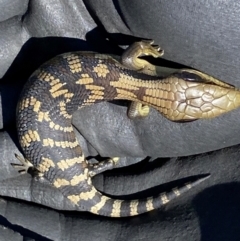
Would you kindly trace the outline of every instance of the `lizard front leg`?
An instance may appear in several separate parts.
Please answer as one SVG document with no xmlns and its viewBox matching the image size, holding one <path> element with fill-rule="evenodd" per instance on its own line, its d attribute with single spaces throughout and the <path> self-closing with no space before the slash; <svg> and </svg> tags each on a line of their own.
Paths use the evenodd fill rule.
<svg viewBox="0 0 240 241">
<path fill-rule="evenodd" d="M 136 42 L 127 48 L 124 52 L 121 57 L 121 63 L 125 66 L 131 69 L 150 75 L 157 75 L 156 68 L 156 66 L 141 58 L 139 57 L 146 56 L 151 56 L 155 58 L 161 57 L 164 53 L 164 51 L 157 45 L 153 45 L 154 41 L 152 40 L 143 40 L 139 42 Z M 148 116 L 150 110 L 149 106 L 145 105 L 141 104 L 143 103 L 132 101 L 128 109 L 128 113 L 127 114 L 130 119 L 140 118 Z"/>
</svg>

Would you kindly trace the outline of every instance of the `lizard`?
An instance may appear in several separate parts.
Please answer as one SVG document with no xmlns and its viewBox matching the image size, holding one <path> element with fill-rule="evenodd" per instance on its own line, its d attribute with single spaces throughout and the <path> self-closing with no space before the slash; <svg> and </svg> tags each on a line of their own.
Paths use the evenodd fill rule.
<svg viewBox="0 0 240 241">
<path fill-rule="evenodd" d="M 87 162 L 74 133 L 71 122 L 73 113 L 81 108 L 109 100 L 124 99 L 134 101 L 128 113 L 130 118 L 148 115 L 149 106 L 156 109 L 170 121 L 191 121 L 203 118 L 212 118 L 237 108 L 240 104 L 240 93 L 235 87 L 199 71 L 190 69 L 181 69 L 167 76 L 162 77 L 154 74 L 156 69 L 139 57 L 146 55 L 157 57 L 162 56 L 163 51 L 151 41 L 140 41 L 129 47 L 124 53 L 120 62 L 108 55 L 91 52 L 76 51 L 59 55 L 45 63 L 31 75 L 21 94 L 17 108 L 17 129 L 19 141 L 24 154 L 24 159 L 18 158 L 25 166 L 28 162 L 56 188 L 78 208 L 95 214 L 112 217 L 118 217 L 133 216 L 156 209 L 172 200 L 207 178 L 202 177 L 194 181 L 155 196 L 137 200 L 120 200 L 111 198 L 101 193 L 93 186 L 91 178 L 101 172 L 113 168 L 117 160 L 113 158 L 97 164 L 91 165 Z"/>
</svg>

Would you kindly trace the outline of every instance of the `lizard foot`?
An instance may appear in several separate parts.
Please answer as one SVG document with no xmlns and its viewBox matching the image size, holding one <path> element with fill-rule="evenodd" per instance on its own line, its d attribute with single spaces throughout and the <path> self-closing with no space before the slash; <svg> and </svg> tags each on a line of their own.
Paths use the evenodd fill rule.
<svg viewBox="0 0 240 241">
<path fill-rule="evenodd" d="M 90 177 L 92 177 L 96 175 L 105 171 L 110 170 L 114 168 L 115 168 L 115 167 L 118 162 L 120 158 L 118 157 L 112 157 L 114 158 L 110 158 L 106 160 L 100 162 L 96 164 L 89 164 L 88 170 L 89 168 L 89 173 Z"/>
<path fill-rule="evenodd" d="M 15 153 L 15 157 L 19 160 L 21 164 L 13 163 L 10 164 L 21 174 L 29 173 L 30 174 L 34 177 L 36 178 L 40 178 L 43 177 L 43 174 L 38 171 L 32 164 L 33 163 L 29 162 L 26 158 L 21 157 Z"/>
</svg>

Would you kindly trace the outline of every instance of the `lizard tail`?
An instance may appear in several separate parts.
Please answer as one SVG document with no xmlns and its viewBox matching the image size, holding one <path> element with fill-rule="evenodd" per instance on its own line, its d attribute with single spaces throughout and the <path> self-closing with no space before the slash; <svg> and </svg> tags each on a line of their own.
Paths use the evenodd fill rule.
<svg viewBox="0 0 240 241">
<path fill-rule="evenodd" d="M 192 182 L 188 182 L 167 192 L 164 192 L 158 195 L 146 198 L 133 200 L 125 200 L 113 199 L 104 195 L 98 191 L 91 185 L 89 185 L 89 191 L 83 192 L 79 195 L 72 195 L 67 197 L 78 206 L 92 213 L 104 216 L 113 217 L 122 217 L 135 216 L 161 207 L 203 181 L 208 178 L 211 174 L 205 174 L 207 175 L 202 175 L 193 181 Z"/>
</svg>

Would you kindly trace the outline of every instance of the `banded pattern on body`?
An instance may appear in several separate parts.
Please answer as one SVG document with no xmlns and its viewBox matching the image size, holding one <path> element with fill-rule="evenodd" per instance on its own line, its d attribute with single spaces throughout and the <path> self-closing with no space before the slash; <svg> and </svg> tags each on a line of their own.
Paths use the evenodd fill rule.
<svg viewBox="0 0 240 241">
<path fill-rule="evenodd" d="M 17 126 L 20 143 L 26 157 L 48 180 L 79 208 L 97 214 L 115 217 L 137 215 L 160 207 L 201 181 L 202 179 L 160 195 L 140 200 L 116 200 L 103 195 L 93 187 L 89 173 L 88 165 L 77 141 L 71 123 L 72 115 L 77 109 L 100 102 L 116 99 L 124 99 L 141 102 L 157 109 L 167 118 L 174 121 L 213 117 L 235 108 L 239 105 L 239 92 L 232 88 L 227 88 L 212 84 L 192 81 L 186 73 L 182 72 L 176 73 L 166 78 L 154 77 L 128 69 L 109 56 L 90 53 L 74 52 L 58 56 L 41 66 L 30 78 L 23 91 L 17 109 Z M 194 73 L 190 73 L 192 78 Z"/>
</svg>

